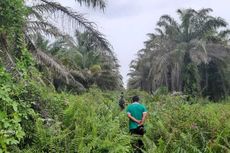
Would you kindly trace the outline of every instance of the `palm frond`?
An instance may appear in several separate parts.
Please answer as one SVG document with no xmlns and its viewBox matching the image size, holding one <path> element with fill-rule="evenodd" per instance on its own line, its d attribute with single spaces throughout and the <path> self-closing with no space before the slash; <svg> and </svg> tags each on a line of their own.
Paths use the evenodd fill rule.
<svg viewBox="0 0 230 153">
<path fill-rule="evenodd" d="M 74 47 L 75 45 L 73 38 L 69 35 L 64 33 L 57 28 L 57 27 L 50 23 L 45 21 L 27 21 L 26 28 L 25 28 L 27 35 L 37 35 L 39 32 L 39 34 L 43 34 L 47 36 L 56 37 L 58 37 L 67 43 L 68 43 L 69 46 Z"/>
<path fill-rule="evenodd" d="M 210 31 L 214 29 L 216 29 L 222 27 L 226 27 L 227 26 L 227 22 L 223 19 L 219 17 L 217 18 L 210 18 L 204 25 L 202 29 L 203 34 L 204 33 L 208 31 Z"/>
<path fill-rule="evenodd" d="M 155 31 L 161 35 L 162 36 L 164 36 L 164 34 L 163 30 L 159 28 L 155 28 Z"/>
<path fill-rule="evenodd" d="M 71 8 L 65 7 L 58 3 L 49 1 L 47 0 L 40 0 L 44 3 L 33 6 L 32 5 L 32 9 L 34 9 L 38 12 L 43 13 L 50 13 L 54 15 L 59 15 L 63 18 L 63 22 L 68 22 L 68 25 L 72 25 L 73 27 L 77 27 L 79 26 L 84 28 L 92 33 L 93 37 L 99 41 L 103 47 L 104 48 L 109 51 L 113 50 L 112 49 L 112 47 L 109 42 L 105 39 L 104 35 L 97 30 L 96 27 L 95 23 L 88 21 L 85 17 L 84 19 L 84 15 L 74 11 L 73 12 Z"/>
<path fill-rule="evenodd" d="M 197 13 L 194 9 L 186 9 L 184 10 L 178 10 L 177 12 L 179 13 L 181 21 L 182 21 L 181 26 L 182 28 L 183 26 L 184 31 L 188 31 L 187 32 L 189 31 L 189 27 L 191 22 L 191 18 L 195 16 Z"/>
<path fill-rule="evenodd" d="M 225 37 L 230 36 L 230 30 L 228 28 L 227 30 L 223 30 L 219 32 L 218 36 L 220 36 L 222 38 L 227 38 Z"/>
<path fill-rule="evenodd" d="M 163 21 L 167 21 L 168 22 L 172 25 L 178 27 L 178 23 L 170 16 L 168 15 L 164 15 L 160 17 L 160 20 Z"/>
<path fill-rule="evenodd" d="M 208 51 L 208 56 L 212 58 L 216 58 L 220 60 L 220 61 L 224 61 L 228 58 L 230 57 L 230 47 L 228 46 L 224 46 L 221 44 L 215 44 L 211 43 L 213 44 L 207 44 L 206 48 Z"/>
<path fill-rule="evenodd" d="M 86 81 L 86 77 L 85 76 L 81 71 L 71 70 L 70 72 L 76 80 L 81 80 Z"/>
<path fill-rule="evenodd" d="M 193 14 L 197 14 L 197 11 L 193 9 L 178 9 L 177 12 L 182 20 L 187 17 L 190 16 L 195 15 Z"/>
<path fill-rule="evenodd" d="M 33 18 L 33 17 L 39 20 L 40 21 L 44 21 L 44 19 L 41 13 L 40 15 L 35 9 L 32 9 L 32 7 L 28 7 L 27 5 L 28 14 L 29 13 L 27 18 Z"/>
<path fill-rule="evenodd" d="M 163 20 L 164 21 L 160 20 L 157 22 L 157 26 L 165 28 L 165 29 L 170 26 L 168 22 L 167 24 L 167 22 Z"/>
<path fill-rule="evenodd" d="M 28 44 L 28 47 L 36 61 L 41 64 L 46 66 L 54 70 L 57 74 L 63 78 L 65 78 L 65 80 L 67 84 L 71 83 L 75 83 L 78 86 L 79 90 L 85 90 L 84 86 L 79 82 L 74 79 L 74 78 L 66 67 L 60 63 L 54 60 L 55 59 L 44 52 L 35 47 L 35 46 L 31 40 L 30 41 L 30 37 L 26 36 Z"/>
<path fill-rule="evenodd" d="M 26 27 L 27 25 L 26 29 L 28 32 L 32 32 L 32 33 L 36 34 L 38 31 L 46 34 L 49 35 L 56 37 L 61 36 L 59 37 L 64 37 L 68 35 L 62 33 L 57 27 L 53 25 L 48 22 L 42 21 L 28 21 Z"/>
<path fill-rule="evenodd" d="M 148 36 L 150 40 L 152 40 L 156 38 L 156 35 L 153 33 L 148 33 L 147 36 Z"/>
<path fill-rule="evenodd" d="M 217 33 L 216 30 L 219 28 L 223 28 L 227 26 L 227 22 L 223 19 L 218 17 L 218 18 L 211 17 L 207 17 L 207 21 L 202 24 L 202 26 L 193 33 L 193 36 L 198 38 L 201 39 L 203 37 L 211 38 L 211 40 L 217 39 L 221 39 L 216 37 L 218 36 L 217 35 L 213 35 Z"/>
<path fill-rule="evenodd" d="M 89 7 L 92 7 L 90 6 L 95 7 L 99 7 L 100 9 L 104 9 L 106 6 L 106 1 L 104 0 L 75 0 L 77 1 L 81 4 L 80 5 L 84 4 Z"/>
<path fill-rule="evenodd" d="M 208 13 L 213 12 L 213 9 L 209 8 L 203 8 L 205 9 L 198 10 L 198 14 L 201 16 L 206 16 Z"/>
</svg>

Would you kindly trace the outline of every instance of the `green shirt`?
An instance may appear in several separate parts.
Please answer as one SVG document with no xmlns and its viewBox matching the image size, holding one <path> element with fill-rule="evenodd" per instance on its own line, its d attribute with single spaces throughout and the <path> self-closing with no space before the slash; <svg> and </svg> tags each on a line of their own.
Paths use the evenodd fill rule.
<svg viewBox="0 0 230 153">
<path fill-rule="evenodd" d="M 132 115 L 130 116 L 132 116 L 138 120 L 141 120 L 144 112 L 147 112 L 147 110 L 144 105 L 137 102 L 135 102 L 129 105 L 128 106 L 126 111 L 128 111 L 126 112 Z M 134 129 L 138 127 L 138 123 L 135 122 L 130 119 L 129 122 L 129 129 Z"/>
</svg>

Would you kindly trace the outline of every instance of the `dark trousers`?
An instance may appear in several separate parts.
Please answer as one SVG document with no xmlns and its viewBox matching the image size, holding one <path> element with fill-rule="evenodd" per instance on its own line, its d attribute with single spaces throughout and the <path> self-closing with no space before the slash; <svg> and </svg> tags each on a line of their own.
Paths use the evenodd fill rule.
<svg viewBox="0 0 230 153">
<path fill-rule="evenodd" d="M 137 141 L 133 142 L 132 145 L 134 149 L 134 152 L 137 153 L 142 153 L 141 149 L 142 151 L 144 149 L 144 145 L 141 139 L 139 138 L 138 137 Z M 134 129 L 130 129 L 130 131 L 131 135 L 135 134 L 133 135 L 143 136 L 145 132 L 144 130 L 144 126 L 143 125 L 141 126 L 137 127 L 139 128 Z"/>
</svg>

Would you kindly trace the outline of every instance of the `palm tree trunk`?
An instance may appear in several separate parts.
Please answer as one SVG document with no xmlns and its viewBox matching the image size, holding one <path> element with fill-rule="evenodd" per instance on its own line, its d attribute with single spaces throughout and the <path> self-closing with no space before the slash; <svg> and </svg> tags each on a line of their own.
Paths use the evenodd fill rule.
<svg viewBox="0 0 230 153">
<path fill-rule="evenodd" d="M 205 65 L 205 90 L 208 89 L 208 73 L 207 70 L 208 72 L 207 68 L 208 68 L 206 63 Z"/>
<path fill-rule="evenodd" d="M 13 66 L 15 66 L 15 63 L 12 57 L 9 52 L 8 48 L 7 35 L 6 33 L 1 33 L 0 36 L 0 43 L 2 46 L 1 45 L 2 50 L 2 54 L 4 55 L 0 56 L 4 58 L 3 59 L 4 64 L 6 64 L 6 69 L 10 71 Z"/>
</svg>

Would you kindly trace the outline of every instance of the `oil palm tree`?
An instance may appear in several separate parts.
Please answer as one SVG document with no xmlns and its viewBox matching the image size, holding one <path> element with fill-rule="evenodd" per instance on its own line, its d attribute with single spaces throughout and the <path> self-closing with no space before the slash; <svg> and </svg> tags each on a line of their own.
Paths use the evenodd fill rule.
<svg viewBox="0 0 230 153">
<path fill-rule="evenodd" d="M 62 5 L 56 1 L 46 0 L 26 1 L 18 0 L 14 2 L 16 4 L 12 4 L 4 0 L 5 1 L 1 1 L 1 6 L 11 6 L 11 14 L 17 13 L 17 10 L 21 10 L 22 13 L 18 12 L 20 19 L 26 17 L 25 22 L 21 22 L 17 25 L 23 25 L 18 27 L 19 31 L 23 31 L 24 35 L 20 35 L 15 32 L 14 39 L 17 40 L 26 39 L 27 45 L 28 43 L 28 48 L 37 61 L 39 63 L 47 66 L 53 70 L 53 72 L 65 78 L 66 82 L 75 81 L 67 68 L 59 62 L 46 52 L 40 48 L 36 46 L 35 41 L 36 35 L 39 34 L 57 37 L 61 37 L 70 44 L 73 42 L 70 36 L 65 30 L 60 28 L 56 23 L 61 23 L 65 24 L 65 29 L 69 28 L 71 32 L 71 28 L 74 30 L 78 29 L 87 30 L 91 32 L 92 39 L 100 43 L 100 44 L 106 51 L 111 52 L 111 47 L 108 41 L 104 37 L 97 29 L 96 25 L 92 22 L 88 21 L 82 14 Z M 77 2 L 88 7 L 98 8 L 103 10 L 107 4 L 104 0 L 77 0 Z M 7 62 L 10 63 L 8 67 L 12 67 L 15 63 L 14 64 L 15 59 L 14 58 L 15 54 L 14 49 L 8 49 L 7 53 L 4 48 L 4 52 L 6 56 Z M 2 44 L 6 44 L 7 40 L 7 33 L 1 33 L 1 39 Z M 18 41 L 11 41 L 15 44 L 11 46 L 17 46 Z M 21 8 L 18 7 L 19 2 Z M 8 44 L 4 46 L 10 46 L 8 42 Z M 11 16 L 11 20 L 13 19 Z"/>
<path fill-rule="evenodd" d="M 149 58 L 150 66 L 148 73 L 144 78 L 151 84 L 150 90 L 156 90 L 158 87 L 163 85 L 168 87 L 172 91 L 183 91 L 192 94 L 196 94 L 201 90 L 198 66 L 203 62 L 206 66 L 211 61 L 215 60 L 225 61 L 225 57 L 229 55 L 229 50 L 226 44 L 227 41 L 226 36 L 230 31 L 224 28 L 228 25 L 225 21 L 219 17 L 213 17 L 208 14 L 213 10 L 209 9 L 195 10 L 191 9 L 177 10 L 181 21 L 180 23 L 176 22 L 173 18 L 168 15 L 163 15 L 157 24 L 156 33 L 152 34 L 149 34 L 150 38 L 146 43 L 146 47 L 142 56 L 138 58 L 138 62 L 145 61 Z M 223 28 L 224 30 L 219 32 L 218 28 Z M 140 68 L 139 73 L 142 68 Z"/>
<path fill-rule="evenodd" d="M 66 68 L 55 60 L 49 55 L 45 51 L 39 50 L 33 45 L 33 39 L 29 36 L 39 33 L 47 34 L 56 37 L 61 37 L 68 41 L 69 43 L 73 42 L 69 35 L 65 34 L 62 29 L 60 29 L 54 24 L 50 20 L 56 18 L 58 22 L 60 19 L 62 23 L 66 23 L 71 26 L 68 27 L 74 26 L 74 29 L 78 29 L 79 27 L 91 32 L 92 39 L 98 42 L 106 51 L 111 52 L 111 46 L 101 33 L 97 30 L 95 24 L 85 19 L 83 15 L 79 13 L 74 11 L 70 8 L 62 6 L 60 3 L 54 1 L 46 0 L 40 0 L 36 2 L 28 5 L 29 14 L 27 18 L 27 23 L 25 29 L 25 33 L 31 45 L 34 46 L 31 50 L 33 50 L 33 54 L 40 63 L 47 65 L 52 68 L 61 75 L 65 77 L 67 81 L 70 79 L 76 81 Z M 81 5 L 84 4 L 89 7 L 97 7 L 101 9 L 104 9 L 106 5 L 105 1 L 101 0 L 77 0 Z"/>
<path fill-rule="evenodd" d="M 119 65 L 117 64 L 117 60 L 114 55 L 112 51 L 111 52 L 105 51 L 98 41 L 95 41 L 92 36 L 91 32 L 87 31 L 83 33 L 79 31 L 76 31 L 74 42 L 72 45 L 66 44 L 63 40 L 59 40 L 50 45 L 52 48 L 47 50 L 55 57 L 61 61 L 67 67 L 71 70 L 72 76 L 78 81 L 86 88 L 90 87 L 93 84 L 95 84 L 102 89 L 108 89 L 112 90 L 122 88 L 122 79 L 118 69 Z"/>
</svg>

